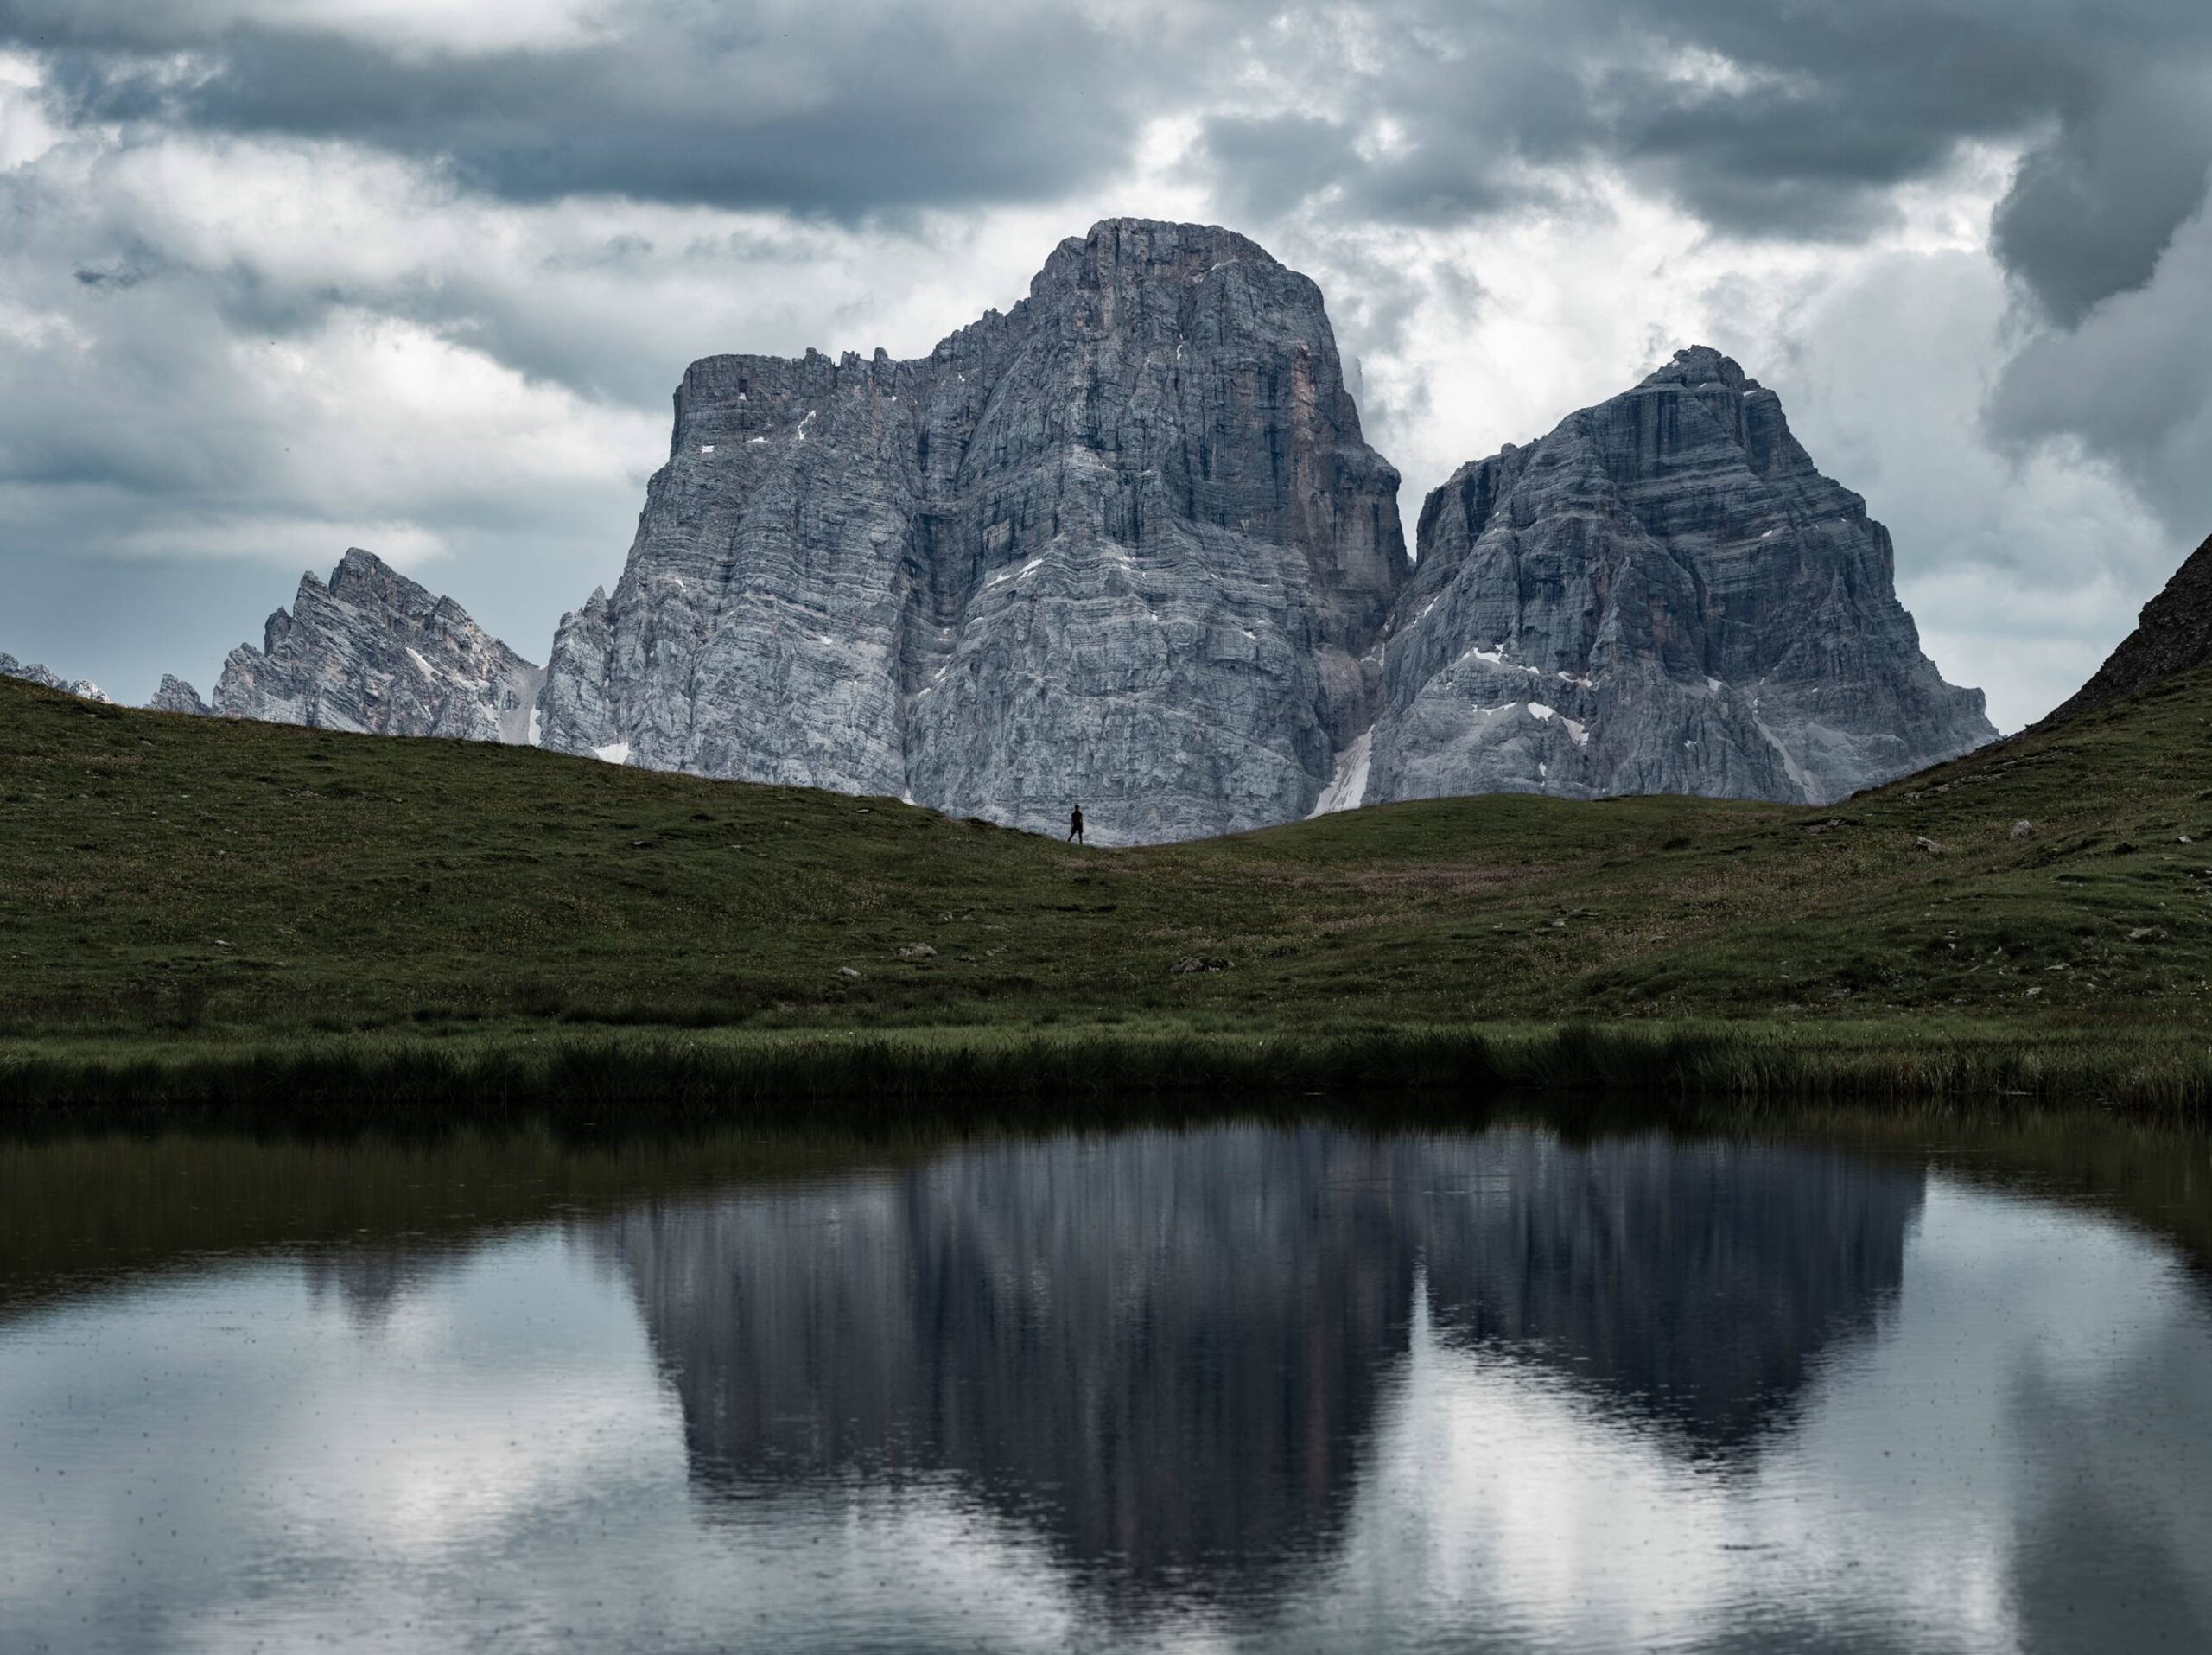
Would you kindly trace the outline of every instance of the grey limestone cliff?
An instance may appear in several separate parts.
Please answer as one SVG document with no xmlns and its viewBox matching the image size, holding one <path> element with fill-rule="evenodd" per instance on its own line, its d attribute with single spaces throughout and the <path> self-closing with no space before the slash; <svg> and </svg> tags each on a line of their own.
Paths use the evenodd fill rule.
<svg viewBox="0 0 2212 1655">
<path fill-rule="evenodd" d="M 1365 803 L 1509 790 L 1576 796 L 1673 792 L 1824 803 L 1967 750 L 1993 737 L 1979 692 L 1943 683 L 1894 590 L 1891 539 L 1858 495 L 1821 474 L 1789 430 L 1777 398 L 1715 350 L 1690 348 L 1626 393 L 1570 416 L 1541 441 L 1464 467 L 1424 503 L 1417 569 L 1404 557 L 1394 470 L 1365 443 L 1318 288 L 1241 236 L 1214 227 L 1116 219 L 1060 244 L 1020 303 L 950 335 L 925 359 L 714 356 L 692 364 L 677 393 L 671 456 L 653 478 L 620 581 L 563 617 L 542 674 L 443 600 L 358 550 L 269 619 L 264 647 L 233 651 L 212 698 L 216 713 L 357 730 L 524 742 L 652 768 L 903 797 L 947 812 L 1057 832 L 1078 804 L 1100 843 L 1156 841 L 1242 830 Z M 189 684 L 166 678 L 156 706 L 205 711 Z"/>
<path fill-rule="evenodd" d="M 200 716 L 212 716 L 213 710 L 207 705 L 191 684 L 172 674 L 164 674 L 154 696 L 147 703 L 148 710 Z"/>
<path fill-rule="evenodd" d="M 1104 842 L 1185 837 L 1292 819 L 1309 812 L 1331 782 L 1336 756 L 1371 721 L 1380 689 L 1378 639 L 1408 570 L 1395 510 L 1396 473 L 1364 443 L 1318 288 L 1240 235 L 1198 226 L 1112 220 L 1055 250 L 1023 302 L 950 335 L 925 359 L 724 356 L 694 363 L 677 393 L 671 455 L 653 480 L 621 582 L 563 621 L 539 703 L 545 745 L 664 768 L 905 796 L 951 812 L 1052 829 L 1077 804 Z"/>
<path fill-rule="evenodd" d="M 521 742 L 531 739 L 532 708 L 543 673 L 482 629 L 453 600 L 435 595 L 363 550 L 347 550 L 327 585 L 310 572 L 302 576 L 293 607 L 269 616 L 262 648 L 242 645 L 229 655 L 213 695 L 213 711 L 224 716 L 351 731 Z"/>
<path fill-rule="evenodd" d="M 1994 737 L 1979 691 L 1948 685 L 1921 651 L 1914 623 L 1894 594 L 1891 541 L 1858 495 L 1820 474 L 1787 426 L 1778 398 L 1716 350 L 1687 349 L 1631 391 L 1570 416 L 1545 438 L 1464 467 L 1425 501 L 1419 532 L 1420 561 L 1386 650 L 1385 704 L 1369 741 L 1349 750 L 1332 805 L 1489 792 L 1539 792 L 1573 797 L 1664 792 L 1824 803 L 1964 752 Z"/>
<path fill-rule="evenodd" d="M 609 624 L 609 601 L 603 588 L 598 588 L 582 608 L 563 615 L 556 633 L 538 703 L 542 735 L 550 733 L 549 745 L 574 753 L 588 749 L 601 758 L 620 763 L 627 760 L 628 745 L 613 735 L 614 723 L 608 704 L 608 684 L 612 643 Z"/>
<path fill-rule="evenodd" d="M 110 698 L 97 684 L 87 679 L 67 680 L 41 664 L 23 664 L 10 654 L 0 652 L 0 677 L 13 678 L 96 702 L 108 703 Z"/>
</svg>

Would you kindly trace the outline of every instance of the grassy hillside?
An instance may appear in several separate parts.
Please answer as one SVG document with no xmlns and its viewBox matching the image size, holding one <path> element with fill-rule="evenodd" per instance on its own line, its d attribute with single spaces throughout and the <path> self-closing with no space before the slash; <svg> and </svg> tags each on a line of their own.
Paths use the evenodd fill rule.
<svg viewBox="0 0 2212 1655">
<path fill-rule="evenodd" d="M 1767 1053 L 1979 1053 L 1974 1073 L 2061 1050 L 2082 1076 L 2157 1070 L 2160 1096 L 2202 1098 L 2212 971 L 2212 672 L 2197 672 L 2125 703 L 1825 811 L 1658 798 L 1586 803 L 1503 796 L 1389 806 L 1192 846 L 1090 850 L 875 799 L 658 775 L 520 748 L 353 737 L 123 710 L 0 680 L 0 1055 L 18 1096 L 123 1060 L 225 1065 L 314 1047 L 341 1068 L 369 1053 L 595 1052 L 634 1070 L 650 1052 L 841 1051 L 904 1029 L 903 1047 L 1050 1043 L 1061 1055 L 1173 1048 L 1145 1073 L 1155 1080 L 1205 1047 L 1243 1053 L 1224 1074 L 1298 1080 L 1279 1042 L 1371 1060 L 1465 1048 L 1468 1032 L 1561 1054 L 1548 1028 L 1575 1023 L 1574 1051 L 1649 1049 L 1653 1038 Z"/>
</svg>

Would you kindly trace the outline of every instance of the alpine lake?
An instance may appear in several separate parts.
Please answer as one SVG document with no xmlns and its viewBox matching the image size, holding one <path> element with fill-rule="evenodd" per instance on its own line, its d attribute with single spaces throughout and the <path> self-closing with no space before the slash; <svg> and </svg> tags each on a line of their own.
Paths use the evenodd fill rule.
<svg viewBox="0 0 2212 1655">
<path fill-rule="evenodd" d="M 2212 1138 L 2086 1111 L 1980 1116 L 1787 1112 L 1696 1129 L 1500 1112 L 1459 1130 L 1282 1116 L 1119 1130 L 820 1136 L 708 1130 L 639 1136 L 536 1128 L 360 1137 L 69 1128 L 0 1141 L 0 1651 L 453 1650 L 2092 1651 L 2212 1650 Z"/>
</svg>

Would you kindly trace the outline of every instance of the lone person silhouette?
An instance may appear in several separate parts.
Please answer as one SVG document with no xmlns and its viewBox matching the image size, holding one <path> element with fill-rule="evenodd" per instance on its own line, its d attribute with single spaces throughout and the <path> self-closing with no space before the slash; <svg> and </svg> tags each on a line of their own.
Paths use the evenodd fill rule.
<svg viewBox="0 0 2212 1655">
<path fill-rule="evenodd" d="M 1082 844 L 1085 843 L 1083 813 L 1078 805 L 1071 810 L 1067 838 L 1068 842 Z"/>
</svg>

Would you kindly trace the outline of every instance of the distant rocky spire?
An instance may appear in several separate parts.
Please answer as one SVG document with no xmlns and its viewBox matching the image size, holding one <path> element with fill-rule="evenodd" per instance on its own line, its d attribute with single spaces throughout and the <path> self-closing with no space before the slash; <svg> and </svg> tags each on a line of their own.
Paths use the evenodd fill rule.
<svg viewBox="0 0 2212 1655">
<path fill-rule="evenodd" d="M 432 593 L 357 547 L 347 550 L 327 585 L 311 572 L 303 575 L 292 608 L 269 616 L 261 648 L 243 644 L 230 653 L 215 687 L 213 710 L 225 716 L 353 731 L 518 742 L 529 741 L 542 671 L 481 629 L 456 602 Z"/>
<path fill-rule="evenodd" d="M 99 703 L 107 703 L 111 699 L 97 684 L 87 679 L 65 679 L 42 665 L 20 663 L 10 654 L 0 653 L 0 677 L 14 678 Z"/>
<path fill-rule="evenodd" d="M 212 716 L 212 710 L 202 700 L 194 687 L 189 683 L 174 675 L 164 674 L 154 696 L 147 704 L 148 710 L 198 716 Z"/>
</svg>

